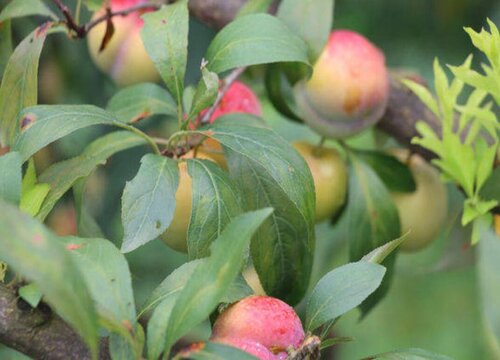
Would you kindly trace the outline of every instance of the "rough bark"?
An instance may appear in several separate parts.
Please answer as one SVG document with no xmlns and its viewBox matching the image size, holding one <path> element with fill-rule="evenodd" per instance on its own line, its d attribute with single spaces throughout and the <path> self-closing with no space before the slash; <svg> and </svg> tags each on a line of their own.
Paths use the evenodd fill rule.
<svg viewBox="0 0 500 360">
<path fill-rule="evenodd" d="M 72 359 L 90 359 L 90 354 L 87 347 L 73 329 L 68 325 L 47 306 L 43 304 L 35 310 L 18 297 L 14 289 L 0 285 L 0 342 L 35 359 L 67 360 Z M 104 342 L 101 359 L 108 359 L 107 353 Z"/>
</svg>

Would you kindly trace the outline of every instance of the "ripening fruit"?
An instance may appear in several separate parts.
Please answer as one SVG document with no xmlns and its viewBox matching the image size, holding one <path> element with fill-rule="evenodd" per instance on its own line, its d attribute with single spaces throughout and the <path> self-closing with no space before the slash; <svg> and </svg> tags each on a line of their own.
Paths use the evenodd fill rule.
<svg viewBox="0 0 500 360">
<path fill-rule="evenodd" d="M 213 123 L 220 116 L 232 113 L 244 113 L 254 115 L 258 117 L 262 117 L 262 109 L 259 101 L 257 97 L 250 88 L 243 83 L 236 80 L 228 89 L 217 108 L 210 118 L 209 123 Z M 227 168 L 227 164 L 223 152 L 222 148 L 219 142 L 213 139 L 208 138 L 203 143 L 200 149 L 208 154 L 223 168 Z M 206 110 L 199 115 L 202 117 Z"/>
<path fill-rule="evenodd" d="M 345 138 L 360 132 L 376 122 L 382 117 L 387 104 L 389 92 L 389 79 L 386 67 L 384 53 L 360 34 L 347 30 L 336 30 L 331 33 L 327 45 L 314 65 L 312 77 L 305 83 L 296 87 L 296 100 L 305 122 L 313 129 L 323 136 L 334 138 Z"/>
<path fill-rule="evenodd" d="M 402 149 L 390 151 L 401 161 L 408 165 L 414 178 L 416 185 L 416 191 L 411 193 L 403 193 L 395 192 L 391 193 L 392 198 L 398 210 L 403 234 L 410 232 L 407 239 L 400 246 L 401 250 L 408 251 L 416 251 L 422 249 L 436 238 L 444 225 L 447 214 L 447 192 L 446 188 L 440 179 L 439 172 L 422 158 L 418 155 L 414 154 L 410 156 L 409 151 Z"/>
<path fill-rule="evenodd" d="M 87 42 L 91 56 L 96 65 L 104 72 L 108 74 L 118 85 L 125 86 L 147 81 L 154 82 L 158 81 L 160 77 L 152 61 L 149 57 L 143 44 L 140 34 L 143 24 L 143 20 L 139 17 L 148 10 L 140 12 L 134 12 L 126 16 L 113 16 L 114 33 L 109 42 L 103 51 L 99 51 L 106 31 L 106 22 L 102 22 L 89 31 L 87 38 Z M 119 11 L 130 7 L 136 5 L 147 2 L 146 0 L 110 0 L 111 11 Z M 105 10 L 103 9 L 94 14 L 93 20 L 105 14 Z"/>
<path fill-rule="evenodd" d="M 214 325 L 212 332 L 211 341 L 220 342 L 227 341 L 227 339 L 237 339 L 257 343 L 278 356 L 282 356 L 288 347 L 298 348 L 302 344 L 305 334 L 300 320 L 293 308 L 282 301 L 273 297 L 263 296 L 250 296 L 235 303 L 221 313 Z M 237 344 L 232 344 L 240 348 Z"/>
<path fill-rule="evenodd" d="M 188 173 L 186 161 L 179 164 L 179 185 L 176 194 L 176 205 L 172 221 L 169 227 L 161 236 L 162 240 L 170 247 L 175 250 L 182 252 L 187 252 L 187 232 L 192 210 L 192 180 Z M 209 156 L 198 151 L 195 158 L 213 160 Z M 193 158 L 195 152 L 191 151 L 183 156 L 183 158 Z"/>
<path fill-rule="evenodd" d="M 316 208 L 315 213 L 317 223 L 333 217 L 340 209 L 345 202 L 347 190 L 347 168 L 341 156 L 335 149 L 323 147 L 320 148 L 306 142 L 297 142 L 292 145 L 302 155 L 309 167 L 314 181 L 316 197 Z"/>
</svg>

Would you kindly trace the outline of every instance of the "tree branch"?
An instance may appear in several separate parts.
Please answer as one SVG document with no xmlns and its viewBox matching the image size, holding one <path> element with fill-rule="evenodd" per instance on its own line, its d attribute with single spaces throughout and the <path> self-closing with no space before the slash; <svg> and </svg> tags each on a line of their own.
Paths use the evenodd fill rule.
<svg viewBox="0 0 500 360">
<path fill-rule="evenodd" d="M 71 358 L 75 359 L 90 360 L 90 354 L 87 347 L 74 330 L 55 314 L 51 310 L 47 305 L 41 304 L 37 309 L 33 309 L 16 295 L 15 290 L 0 284 L 0 343 L 6 344 L 12 348 L 36 359 L 66 360 Z M 102 342 L 101 360 L 109 359 L 106 342 Z"/>
</svg>

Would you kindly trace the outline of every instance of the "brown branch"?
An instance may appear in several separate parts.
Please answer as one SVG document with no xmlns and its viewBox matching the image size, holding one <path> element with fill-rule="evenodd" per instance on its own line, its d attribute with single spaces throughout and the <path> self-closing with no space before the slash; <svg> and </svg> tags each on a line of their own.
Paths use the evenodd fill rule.
<svg viewBox="0 0 500 360">
<path fill-rule="evenodd" d="M 78 38 L 82 38 L 86 36 L 85 28 L 77 24 L 70 9 L 64 4 L 63 4 L 61 0 L 53 0 L 55 4 L 62 13 L 66 19 L 65 23 L 68 29 L 74 31 L 76 35 Z"/>
<path fill-rule="evenodd" d="M 36 359 L 58 360 L 77 359 L 87 360 L 91 358 L 88 348 L 74 330 L 59 317 L 51 311 L 47 305 L 41 304 L 37 309 L 33 309 L 18 297 L 15 290 L 0 284 L 0 343 L 6 344 L 11 348 L 21 352 Z M 105 360 L 109 359 L 106 342 L 102 342 L 100 359 Z"/>
</svg>

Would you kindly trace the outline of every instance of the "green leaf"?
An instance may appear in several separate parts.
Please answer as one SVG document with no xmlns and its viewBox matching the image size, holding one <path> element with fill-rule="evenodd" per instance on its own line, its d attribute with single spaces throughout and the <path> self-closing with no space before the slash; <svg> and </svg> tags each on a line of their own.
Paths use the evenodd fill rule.
<svg viewBox="0 0 500 360">
<path fill-rule="evenodd" d="M 48 23 L 37 28 L 17 46 L 7 63 L 0 88 L 0 144 L 7 145 L 11 145 L 14 139 L 19 132 L 18 114 L 24 107 L 35 105 L 37 101 L 38 71 L 39 59 L 50 25 Z"/>
<path fill-rule="evenodd" d="M 157 11 L 145 14 L 143 17 L 144 21 L 144 26 L 140 33 L 146 49 L 167 87 L 176 100 L 179 107 L 182 107 L 182 100 L 187 61 L 187 53 L 189 22 L 189 16 L 186 0 L 182 0 L 167 6 L 163 6 Z"/>
<path fill-rule="evenodd" d="M 128 327 L 135 325 L 135 309 L 130 272 L 126 259 L 110 241 L 103 239 L 84 239 L 76 237 L 66 237 L 61 239 L 72 259 L 83 275 L 87 286 L 94 301 L 101 321 L 108 330 L 128 334 Z"/>
<path fill-rule="evenodd" d="M 268 208 L 239 215 L 230 222 L 219 237 L 213 244 L 211 248 L 211 254 L 207 261 L 197 267 L 192 276 L 178 297 L 172 310 L 168 323 L 166 335 L 165 357 L 169 354 L 172 345 L 191 329 L 209 316 L 234 281 L 244 263 L 245 255 L 251 238 L 264 221 L 271 215 L 272 209 Z"/>
<path fill-rule="evenodd" d="M 50 190 L 50 185 L 46 184 L 36 184 L 27 191 L 22 194 L 20 204 L 19 206 L 21 210 L 30 215 L 34 217 L 38 214 L 41 208 L 43 203 L 47 196 Z"/>
<path fill-rule="evenodd" d="M 208 342 L 203 344 L 203 345 L 200 349 L 196 349 L 192 351 L 189 351 L 185 354 L 181 353 L 179 356 L 180 359 L 205 360 L 236 360 L 234 359 L 243 360 L 255 360 L 259 359 L 252 355 L 237 348 L 222 344 L 216 343 Z"/>
<path fill-rule="evenodd" d="M 139 323 L 136 323 L 133 330 L 134 337 L 132 343 L 128 340 L 115 334 L 111 334 L 109 338 L 109 349 L 112 360 L 132 360 L 143 359 L 142 355 L 144 350 L 145 340 L 145 335 L 144 331 L 142 327 Z"/>
<path fill-rule="evenodd" d="M 357 158 L 352 155 L 349 172 L 348 193 L 348 200 L 343 219 L 343 225 L 345 226 L 346 236 L 350 239 L 349 250 L 350 261 L 358 261 L 373 250 L 391 241 L 400 237 L 401 233 L 399 215 L 388 191 L 373 170 Z M 392 253 L 382 264 L 388 269 L 382 285 L 361 307 L 364 316 L 385 296 L 391 279 L 396 254 Z"/>
<path fill-rule="evenodd" d="M 485 327 L 490 339 L 493 343 L 495 348 L 500 349 L 500 310 L 498 306 L 500 302 L 500 290 L 498 286 L 500 279 L 500 269 L 498 260 L 500 256 L 500 241 L 491 230 L 487 235 L 483 237 L 479 244 L 479 259 L 478 263 L 479 279 L 479 287 L 482 313 Z"/>
<path fill-rule="evenodd" d="M 500 204 L 500 167 L 496 167 L 493 171 L 489 178 L 487 179 L 480 192 L 481 198 L 488 200 L 497 200 Z"/>
<path fill-rule="evenodd" d="M 409 348 L 411 349 L 393 351 L 382 354 L 377 355 L 364 359 L 367 360 L 452 360 L 451 358 L 442 355 L 436 354 L 426 350 L 415 348 Z"/>
<path fill-rule="evenodd" d="M 141 145 L 146 143 L 141 137 L 126 131 L 117 131 L 104 136 L 92 142 L 84 151 L 80 156 L 54 164 L 41 174 L 39 180 L 40 182 L 49 184 L 51 189 L 43 204 L 41 209 L 37 216 L 38 219 L 44 220 L 56 203 L 71 187 L 77 180 L 89 176 L 96 167 L 105 163 L 109 157 L 117 152 Z"/>
<path fill-rule="evenodd" d="M 35 153 L 47 145 L 77 130 L 94 125 L 114 125 L 119 127 L 123 127 L 113 114 L 92 105 L 40 105 L 24 109 L 21 114 L 21 132 L 14 144 L 13 149 L 19 151 L 25 161 Z"/>
<path fill-rule="evenodd" d="M 0 201 L 0 252 L 3 260 L 18 273 L 22 276 L 32 281 L 43 291 L 45 299 L 60 316 L 73 327 L 89 346 L 94 359 L 97 359 L 98 341 L 98 326 L 96 312 L 83 276 L 66 251 L 59 240 L 40 223 L 18 210 L 13 206 Z"/>
<path fill-rule="evenodd" d="M 7 64 L 8 60 L 12 53 L 13 48 L 12 43 L 12 37 L 11 22 L 12 21 L 8 20 L 0 23 L 0 80 L 2 79 L 5 68 Z"/>
<path fill-rule="evenodd" d="M 373 263 L 379 264 L 383 263 L 385 259 L 397 249 L 407 238 L 409 232 L 408 232 L 402 236 L 379 247 L 373 250 L 369 253 L 364 256 L 361 260 Z"/>
<path fill-rule="evenodd" d="M 80 237 L 87 238 L 103 238 L 104 235 L 100 227 L 96 221 L 91 215 L 88 210 L 86 206 L 85 188 L 88 178 L 82 178 L 76 181 L 73 187 L 74 206 L 76 211 L 77 219 L 77 232 Z"/>
<path fill-rule="evenodd" d="M 37 177 L 36 168 L 34 160 L 34 158 L 31 158 L 28 163 L 28 165 L 24 176 L 22 180 L 22 186 L 21 193 L 24 193 L 28 191 L 37 184 Z"/>
<path fill-rule="evenodd" d="M 248 0 L 240 9 L 237 14 L 237 17 L 241 17 L 247 15 L 258 13 L 267 13 L 269 8 L 272 4 L 274 0 Z"/>
<path fill-rule="evenodd" d="M 414 192 L 416 189 L 416 185 L 411 172 L 409 168 L 395 157 L 391 155 L 376 151 L 356 151 L 356 155 L 372 168 L 390 191 L 401 192 Z"/>
<path fill-rule="evenodd" d="M 220 73 L 237 67 L 278 62 L 298 62 L 308 65 L 307 47 L 303 40 L 293 34 L 285 24 L 275 17 L 267 14 L 257 14 L 240 17 L 231 22 L 218 33 L 210 45 L 206 53 L 207 69 L 216 73 Z"/>
<path fill-rule="evenodd" d="M 229 223 L 231 219 L 240 214 L 242 210 L 239 203 L 238 190 L 229 177 L 229 175 L 213 162 L 207 160 L 187 159 L 188 173 L 192 180 L 192 210 L 188 230 L 188 253 L 191 258 L 200 258 L 208 256 L 211 243 L 220 235 L 225 226 Z"/>
<path fill-rule="evenodd" d="M 320 279 L 313 291 L 307 304 L 306 317 L 306 331 L 313 331 L 322 325 L 333 320 L 359 305 L 380 286 L 386 270 L 383 266 L 376 264 L 361 261 L 356 263 L 351 263 L 340 267 L 333 270 Z"/>
<path fill-rule="evenodd" d="M 289 143 L 271 130 L 251 125 L 252 116 L 241 114 L 226 115 L 214 123 L 207 134 L 221 143 L 228 162 L 230 175 L 239 188 L 244 200 L 245 210 L 252 210 L 272 206 L 275 210 L 273 214 L 258 231 L 251 244 L 251 252 L 254 265 L 264 288 L 267 294 L 294 304 L 301 300 L 307 288 L 311 270 L 314 245 L 314 216 L 315 206 L 314 185 L 310 171 L 304 160 Z"/>
<path fill-rule="evenodd" d="M 20 154 L 16 152 L 10 152 L 0 157 L 0 198 L 14 204 L 18 204 L 21 196 L 22 178 L 22 164 Z"/>
<path fill-rule="evenodd" d="M 172 296 L 176 296 L 183 288 L 187 282 L 192 276 L 193 273 L 198 266 L 206 261 L 206 259 L 197 259 L 184 264 L 172 272 L 153 292 L 141 307 L 142 309 L 138 316 L 141 316 L 148 313 L 163 301 Z"/>
<path fill-rule="evenodd" d="M 122 199 L 122 221 L 124 229 L 124 237 L 121 252 L 129 252 L 160 236 L 169 226 L 173 218 L 176 202 L 175 197 L 179 182 L 179 172 L 177 162 L 166 157 L 151 154 L 147 154 L 141 160 L 141 165 L 137 174 L 134 179 L 126 184 Z"/>
<path fill-rule="evenodd" d="M 150 116 L 159 115 L 176 116 L 176 104 L 170 93 L 163 88 L 155 84 L 149 83 L 142 83 L 125 88 L 116 93 L 110 100 L 107 105 L 106 110 L 112 112 L 118 120 L 127 123 L 134 123 Z"/>
<path fill-rule="evenodd" d="M 203 110 L 213 104 L 217 97 L 219 86 L 219 80 L 218 75 L 214 73 L 209 71 L 204 67 L 202 70 L 202 77 L 199 82 L 197 86 L 196 91 L 193 98 L 191 108 L 189 112 L 188 120 L 191 120 Z"/>
<path fill-rule="evenodd" d="M 280 5 L 277 15 L 293 32 L 304 40 L 310 49 L 311 61 L 316 60 L 322 52 L 326 45 L 333 25 L 334 0 L 283 0 Z"/>
<path fill-rule="evenodd" d="M 39 289 L 36 284 L 32 283 L 31 284 L 25 285 L 20 288 L 19 288 L 18 292 L 20 297 L 25 301 L 33 308 L 37 308 L 37 307 L 41 300 L 43 296 L 43 295 Z"/>
<path fill-rule="evenodd" d="M 148 336 L 147 340 L 148 356 L 148 360 L 155 360 L 159 358 L 164 350 L 165 349 L 167 333 L 166 333 L 172 312 L 179 294 L 175 292 L 175 295 L 169 296 L 156 306 L 151 317 L 148 322 L 147 332 Z"/>
<path fill-rule="evenodd" d="M 409 80 L 405 79 L 401 82 L 406 86 L 418 96 L 420 100 L 424 103 L 431 112 L 438 117 L 440 116 L 439 108 L 436 101 L 434 97 L 428 89 L 424 86 L 416 82 Z"/>
<path fill-rule="evenodd" d="M 246 281 L 242 274 L 239 274 L 233 282 L 228 290 L 221 300 L 221 303 L 231 304 L 241 299 L 254 294 L 253 290 Z"/>
<path fill-rule="evenodd" d="M 0 22 L 4 22 L 4 21 L 9 19 L 28 16 L 33 15 L 37 15 L 49 17 L 56 21 L 59 18 L 40 0 L 12 0 L 6 5 L 0 13 Z"/>
</svg>

